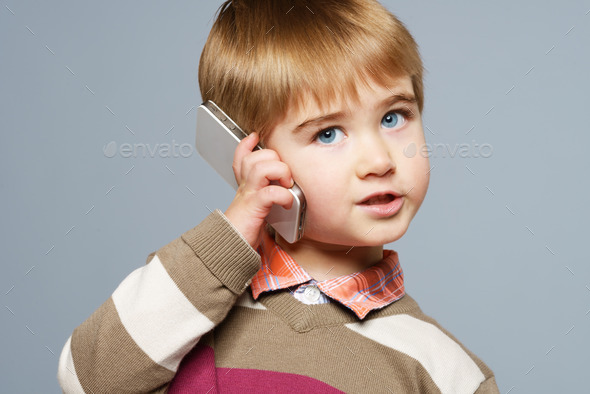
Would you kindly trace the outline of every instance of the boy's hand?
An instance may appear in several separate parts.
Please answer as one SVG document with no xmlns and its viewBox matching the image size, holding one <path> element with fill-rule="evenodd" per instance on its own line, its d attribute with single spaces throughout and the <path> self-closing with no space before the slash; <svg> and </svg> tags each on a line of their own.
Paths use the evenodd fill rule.
<svg viewBox="0 0 590 394">
<path fill-rule="evenodd" d="M 236 179 L 239 186 L 234 199 L 224 214 L 255 250 L 259 245 L 266 218 L 270 211 L 273 204 L 280 205 L 287 209 L 291 208 L 293 201 L 293 195 L 287 190 L 294 185 L 290 170 L 286 163 L 282 162 L 276 152 L 270 149 L 253 150 L 259 141 L 258 133 L 252 133 L 239 143 L 234 155 L 233 168 Z"/>
</svg>

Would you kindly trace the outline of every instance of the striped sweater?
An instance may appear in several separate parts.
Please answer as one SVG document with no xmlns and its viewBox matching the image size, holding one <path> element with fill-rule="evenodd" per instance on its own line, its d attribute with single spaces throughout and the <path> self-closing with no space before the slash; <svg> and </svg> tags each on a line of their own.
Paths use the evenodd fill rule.
<svg viewBox="0 0 590 394">
<path fill-rule="evenodd" d="M 292 392 L 459 393 L 498 393 L 493 372 L 433 319 L 425 315 L 414 300 L 408 295 L 382 309 L 372 311 L 362 321 L 351 311 L 337 302 L 309 305 L 301 303 L 286 290 L 261 294 L 255 301 L 248 286 L 260 266 L 260 257 L 217 209 L 195 227 L 150 255 L 147 264 L 126 277 L 108 300 L 74 331 L 65 344 L 59 360 L 58 379 L 64 392 L 110 393 L 169 392 Z"/>
</svg>

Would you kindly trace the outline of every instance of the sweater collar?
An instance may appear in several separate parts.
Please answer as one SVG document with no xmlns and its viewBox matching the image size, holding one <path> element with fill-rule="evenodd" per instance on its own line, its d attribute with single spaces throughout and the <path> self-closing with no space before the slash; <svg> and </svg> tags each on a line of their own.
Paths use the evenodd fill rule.
<svg viewBox="0 0 590 394">
<path fill-rule="evenodd" d="M 325 294 L 332 299 L 339 302 L 353 311 L 361 320 L 372 310 L 383 308 L 404 296 L 404 287 L 403 272 L 399 263 L 397 251 L 384 249 L 383 254 L 383 259 L 374 265 L 362 271 L 318 282 L 315 285 Z M 251 286 L 253 296 L 256 300 L 261 293 L 284 289 L 306 283 L 313 279 L 292 257 L 283 250 L 267 232 L 263 230 L 263 237 L 260 245 L 257 250 L 261 257 L 261 267 L 252 280 Z"/>
</svg>

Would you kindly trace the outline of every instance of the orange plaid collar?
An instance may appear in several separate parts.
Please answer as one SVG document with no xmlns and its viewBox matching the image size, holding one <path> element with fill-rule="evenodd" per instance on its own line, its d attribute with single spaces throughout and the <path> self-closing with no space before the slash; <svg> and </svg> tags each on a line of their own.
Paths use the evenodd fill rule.
<svg viewBox="0 0 590 394">
<path fill-rule="evenodd" d="M 403 272 L 399 263 L 397 253 L 393 250 L 383 250 L 383 259 L 374 265 L 362 271 L 316 283 L 316 285 L 323 293 L 351 309 L 361 320 L 372 310 L 382 308 L 401 298 L 405 293 L 404 289 Z M 310 275 L 291 258 L 274 240 L 265 230 L 262 241 L 257 250 L 261 257 L 261 267 L 250 283 L 254 300 L 262 293 L 286 288 L 306 283 L 313 279 Z"/>
</svg>

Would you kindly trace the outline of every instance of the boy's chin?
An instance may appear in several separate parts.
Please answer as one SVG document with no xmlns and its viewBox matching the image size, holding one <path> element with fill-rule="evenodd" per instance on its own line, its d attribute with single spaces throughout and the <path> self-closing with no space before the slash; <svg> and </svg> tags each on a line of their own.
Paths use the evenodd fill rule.
<svg viewBox="0 0 590 394">
<path fill-rule="evenodd" d="M 305 232 L 302 240 L 315 243 L 337 245 L 352 247 L 373 247 L 380 246 L 397 241 L 406 233 L 408 226 L 401 228 L 398 226 L 376 226 L 367 232 L 343 231 L 340 229 L 322 229 L 316 228 L 308 232 Z"/>
</svg>

